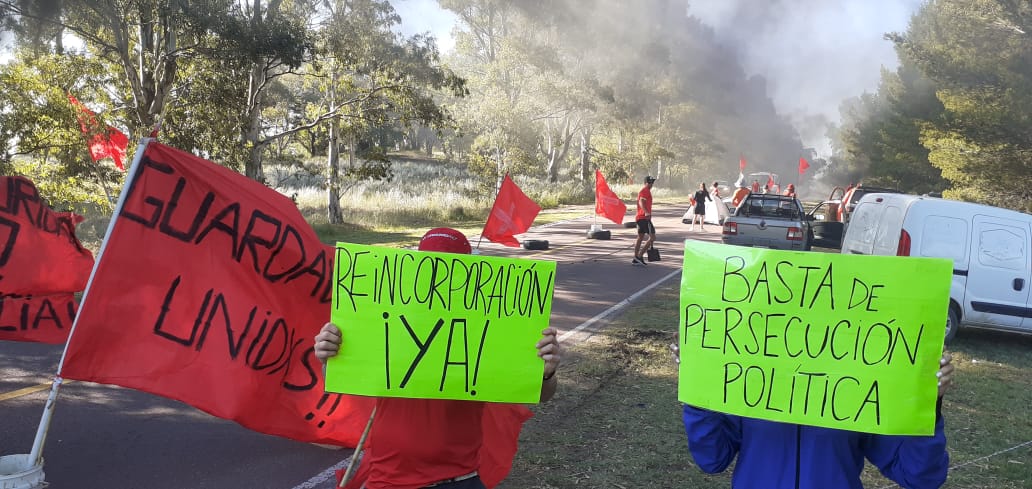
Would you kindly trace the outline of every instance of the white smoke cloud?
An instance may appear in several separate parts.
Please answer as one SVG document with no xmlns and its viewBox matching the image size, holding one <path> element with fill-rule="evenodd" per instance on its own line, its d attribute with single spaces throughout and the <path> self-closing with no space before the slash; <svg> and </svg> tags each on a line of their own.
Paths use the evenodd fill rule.
<svg viewBox="0 0 1032 489">
<path fill-rule="evenodd" d="M 894 70 L 899 63 L 891 42 L 883 39 L 884 33 L 905 31 L 912 16 L 925 0 L 706 0 L 692 3 L 688 12 L 714 27 L 717 38 L 740 51 L 742 63 L 747 72 L 764 76 L 768 82 L 769 93 L 779 111 L 794 120 L 806 145 L 815 147 L 822 156 L 827 154 L 827 144 L 824 140 L 824 123 L 839 121 L 839 105 L 844 99 L 877 90 L 881 67 Z"/>
</svg>

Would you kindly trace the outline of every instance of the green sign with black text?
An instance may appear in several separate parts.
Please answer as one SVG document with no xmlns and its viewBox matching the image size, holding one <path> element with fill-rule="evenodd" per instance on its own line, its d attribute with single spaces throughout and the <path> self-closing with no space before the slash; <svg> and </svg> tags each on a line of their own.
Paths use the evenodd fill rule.
<svg viewBox="0 0 1032 489">
<path fill-rule="evenodd" d="M 475 255 L 427 252 L 337 242 L 331 320 L 341 328 L 342 344 L 339 354 L 327 364 L 326 391 L 369 396 L 469 400 L 497 402 L 538 403 L 544 366 L 535 349 L 549 323 L 556 267 L 555 262 Z"/>
<path fill-rule="evenodd" d="M 678 399 L 687 404 L 725 413 L 783 422 L 881 434 L 930 435 L 934 432 L 938 361 L 942 353 L 953 264 L 944 259 L 781 251 L 690 241 L 686 241 L 681 285 L 679 334 L 680 356 Z"/>
</svg>

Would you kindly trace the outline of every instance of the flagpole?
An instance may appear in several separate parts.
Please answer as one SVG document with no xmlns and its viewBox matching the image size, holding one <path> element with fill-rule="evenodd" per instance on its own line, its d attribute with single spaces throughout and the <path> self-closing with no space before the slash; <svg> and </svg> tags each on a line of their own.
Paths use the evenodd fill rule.
<svg viewBox="0 0 1032 489">
<path fill-rule="evenodd" d="M 487 226 L 490 222 L 494 212 L 490 212 L 486 220 L 485 219 L 485 224 L 483 229 L 478 238 L 475 250 L 476 249 L 479 250 L 479 247 L 483 238 L 483 230 L 487 230 Z M 492 211 L 494 207 L 494 204 L 497 203 L 498 194 L 500 193 L 501 187 L 505 177 L 509 177 L 507 172 L 498 182 L 496 185 L 496 190 L 495 201 L 492 205 Z"/>
<path fill-rule="evenodd" d="M 345 487 L 355 474 L 354 470 L 357 468 L 360 453 L 364 448 L 364 444 L 373 424 L 377 409 L 375 405 L 374 405 L 366 425 L 354 450 L 350 461 L 347 468 L 344 473 L 338 486 L 340 488 Z"/>
<path fill-rule="evenodd" d="M 75 331 L 80 315 L 76 315 L 70 330 L 51 388 L 33 443 L 31 451 L 26 463 L 26 470 L 36 466 L 40 465 L 45 439 L 49 429 L 59 390 L 62 383 L 61 371 L 66 357 L 68 346 Z M 128 189 L 135 177 L 145 149 L 149 143 L 154 141 L 154 138 L 142 138 L 139 144 L 117 204 L 109 224 L 82 297 L 81 304 L 85 304 L 93 280 L 104 254 L 105 249 L 125 200 Z"/>
</svg>

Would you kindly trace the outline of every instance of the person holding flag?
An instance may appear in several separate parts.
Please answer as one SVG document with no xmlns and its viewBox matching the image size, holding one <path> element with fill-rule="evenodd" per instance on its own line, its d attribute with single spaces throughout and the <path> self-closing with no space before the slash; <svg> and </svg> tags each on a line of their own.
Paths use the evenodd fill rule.
<svg viewBox="0 0 1032 489">
<path fill-rule="evenodd" d="M 343 487 L 370 489 L 416 489 L 430 487 L 437 489 L 484 489 L 487 477 L 481 463 L 489 444 L 502 441 L 489 436 L 482 422 L 487 416 L 488 402 L 431 399 L 377 398 L 367 449 L 355 483 Z M 542 331 L 542 337 L 536 344 L 537 354 L 545 363 L 540 400 L 544 403 L 554 396 L 557 386 L 556 372 L 561 360 L 556 328 L 550 327 Z M 435 228 L 427 232 L 420 241 L 418 250 L 468 254 L 472 251 L 467 238 L 459 231 L 448 228 Z M 325 364 L 329 358 L 336 356 L 343 341 L 340 330 L 334 323 L 326 323 L 315 337 L 314 355 Z M 503 404 L 492 404 L 491 407 L 510 407 Z"/>
</svg>

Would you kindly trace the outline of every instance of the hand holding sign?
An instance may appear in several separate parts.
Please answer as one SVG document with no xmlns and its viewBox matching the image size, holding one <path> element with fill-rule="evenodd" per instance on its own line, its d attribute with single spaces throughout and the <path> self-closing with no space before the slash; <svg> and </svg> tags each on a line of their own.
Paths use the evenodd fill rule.
<svg viewBox="0 0 1032 489">
<path fill-rule="evenodd" d="M 561 362 L 561 351 L 557 339 L 557 332 L 555 328 L 549 327 L 542 331 L 542 338 L 536 345 L 538 355 L 545 363 L 541 396 L 540 401 L 544 402 L 550 400 L 554 395 L 556 388 L 555 374 Z M 314 339 L 315 345 L 315 357 L 324 364 L 331 358 L 338 354 L 342 341 L 342 336 L 339 328 L 334 323 L 326 323 Z"/>
<path fill-rule="evenodd" d="M 533 403 L 550 394 L 541 384 L 554 373 L 559 354 L 554 331 L 547 328 L 554 285 L 555 262 L 449 253 L 421 252 L 338 242 L 331 318 L 347 338 L 328 365 L 326 387 L 328 391 L 370 396 L 468 400 L 495 402 Z M 332 352 L 333 345 L 325 345 L 325 354 Z M 320 341 L 331 340 L 329 332 Z M 534 348 L 544 363 L 534 357 Z"/>
<path fill-rule="evenodd" d="M 682 280 L 681 305 L 678 347 L 680 351 L 679 399 L 690 405 L 726 413 L 777 421 L 872 433 L 926 435 L 933 432 L 937 391 L 927 380 L 937 369 L 931 364 L 942 355 L 943 327 L 952 269 L 949 260 L 772 251 L 688 241 L 686 245 L 685 268 L 695 275 L 716 278 L 719 286 L 697 280 L 686 273 Z M 939 377 L 947 386 L 952 369 L 948 356 L 943 356 Z"/>
<path fill-rule="evenodd" d="M 952 386 L 952 375 L 954 368 L 952 364 L 952 355 L 945 351 L 940 359 L 940 368 L 936 375 L 938 379 L 938 396 L 941 398 Z"/>
</svg>

